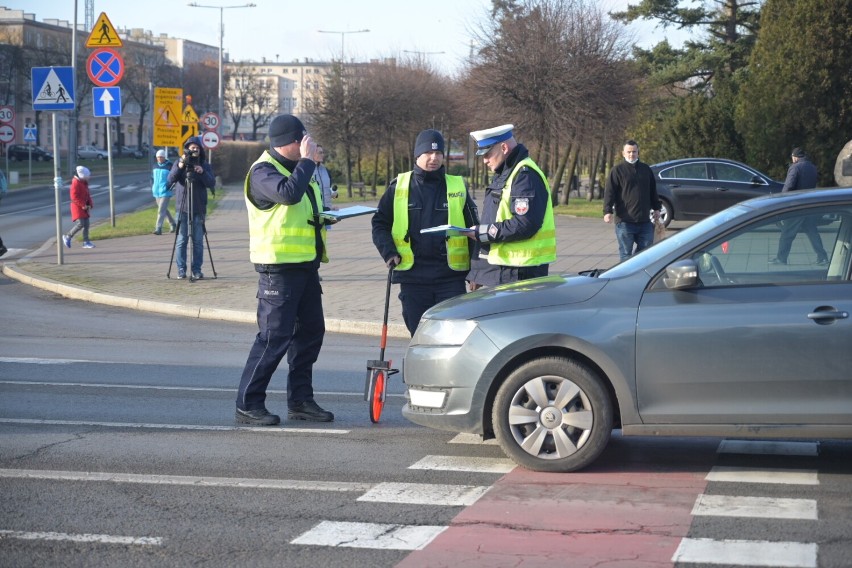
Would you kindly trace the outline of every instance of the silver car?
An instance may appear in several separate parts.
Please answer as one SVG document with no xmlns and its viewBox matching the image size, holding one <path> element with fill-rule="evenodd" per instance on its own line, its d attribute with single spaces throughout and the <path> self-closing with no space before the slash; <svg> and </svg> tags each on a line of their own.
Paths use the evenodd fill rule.
<svg viewBox="0 0 852 568">
<path fill-rule="evenodd" d="M 758 439 L 787 438 L 852 438 L 852 281 L 852 188 L 778 194 L 743 202 L 681 231 L 611 269 L 530 280 L 467 294 L 429 309 L 408 346 L 403 367 L 408 399 L 402 414 L 414 423 L 434 428 L 496 437 L 503 451 L 518 464 L 536 471 L 567 472 L 590 465 L 604 449 L 614 428 L 626 435 L 716 436 Z M 781 238 L 793 239 L 785 264 L 773 263 Z M 807 236 L 815 234 L 829 257 L 825 262 Z"/>
</svg>

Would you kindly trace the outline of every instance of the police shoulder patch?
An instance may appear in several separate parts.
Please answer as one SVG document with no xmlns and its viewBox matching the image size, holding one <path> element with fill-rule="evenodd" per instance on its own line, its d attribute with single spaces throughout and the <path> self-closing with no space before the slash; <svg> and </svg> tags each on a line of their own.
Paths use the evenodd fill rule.
<svg viewBox="0 0 852 568">
<path fill-rule="evenodd" d="M 518 198 L 514 200 L 513 207 L 514 213 L 518 215 L 525 215 L 529 210 L 529 198 Z"/>
</svg>

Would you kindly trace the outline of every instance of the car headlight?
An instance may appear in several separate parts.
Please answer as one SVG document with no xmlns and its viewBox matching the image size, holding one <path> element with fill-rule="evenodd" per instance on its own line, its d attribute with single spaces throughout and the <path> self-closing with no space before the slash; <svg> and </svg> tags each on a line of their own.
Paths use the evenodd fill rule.
<svg viewBox="0 0 852 568">
<path fill-rule="evenodd" d="M 463 344 L 477 326 L 476 321 L 464 320 L 453 320 L 427 319 L 418 327 L 411 343 L 415 345 L 458 346 Z"/>
</svg>

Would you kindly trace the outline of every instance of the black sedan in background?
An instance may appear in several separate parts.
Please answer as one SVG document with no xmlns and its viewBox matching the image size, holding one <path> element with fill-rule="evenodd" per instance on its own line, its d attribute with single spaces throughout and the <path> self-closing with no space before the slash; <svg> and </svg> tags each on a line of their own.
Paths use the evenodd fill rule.
<svg viewBox="0 0 852 568">
<path fill-rule="evenodd" d="M 53 157 L 52 153 L 46 151 L 40 147 L 21 144 L 16 144 L 8 146 L 8 156 L 10 161 L 26 161 L 30 159 L 30 155 L 33 161 L 51 161 Z"/>
<path fill-rule="evenodd" d="M 713 158 L 687 158 L 658 163 L 650 166 L 656 177 L 658 195 L 664 204 L 661 216 L 666 227 L 673 220 L 700 220 L 739 202 L 766 194 L 780 192 L 784 184 L 772 179 L 763 173 L 737 161 Z"/>
</svg>

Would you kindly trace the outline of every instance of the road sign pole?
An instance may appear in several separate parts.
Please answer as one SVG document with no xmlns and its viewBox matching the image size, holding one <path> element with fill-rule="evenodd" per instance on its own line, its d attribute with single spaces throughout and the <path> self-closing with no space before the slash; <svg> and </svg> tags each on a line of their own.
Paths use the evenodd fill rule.
<svg viewBox="0 0 852 568">
<path fill-rule="evenodd" d="M 57 131 L 57 120 L 56 113 L 52 112 L 53 147 L 54 157 L 53 163 L 54 167 L 55 210 L 56 224 L 57 258 L 57 265 L 63 265 L 63 247 L 61 219 L 62 219 L 60 207 L 61 201 L 61 178 L 59 174 L 59 162 L 57 158 L 59 155 L 59 151 Z"/>
<path fill-rule="evenodd" d="M 116 227 L 115 214 L 114 195 L 113 186 L 112 148 L 111 137 L 110 119 L 105 117 L 106 125 L 107 154 L 108 162 L 109 184 L 110 212 L 111 226 Z"/>
</svg>

